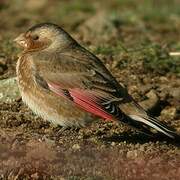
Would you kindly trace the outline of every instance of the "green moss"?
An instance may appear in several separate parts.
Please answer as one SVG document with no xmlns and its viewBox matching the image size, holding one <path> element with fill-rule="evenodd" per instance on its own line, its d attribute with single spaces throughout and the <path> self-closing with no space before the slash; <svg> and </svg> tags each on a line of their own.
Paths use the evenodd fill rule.
<svg viewBox="0 0 180 180">
<path fill-rule="evenodd" d="M 146 22 L 150 21 L 154 23 L 154 22 L 158 22 L 160 23 L 170 21 L 172 16 L 179 16 L 180 14 L 180 10 L 178 2 L 173 0 L 172 1 L 166 0 L 161 0 L 157 1 L 153 0 L 145 0 L 138 3 L 136 2 L 138 1 L 128 0 L 117 0 L 117 5 L 116 7 L 118 12 L 118 8 L 123 7 L 121 6 L 125 7 L 120 13 L 122 17 L 129 21 L 129 20 L 132 21 L 138 21 L 141 19 Z"/>
<path fill-rule="evenodd" d="M 100 46 L 96 48 L 93 52 L 96 54 L 104 54 L 105 55 L 112 54 L 114 50 L 112 47 L 102 46 Z"/>
<path fill-rule="evenodd" d="M 98 54 L 111 55 L 109 54 L 113 55 L 118 54 L 124 52 L 128 53 L 128 49 L 126 49 L 126 48 L 123 44 L 122 42 L 118 41 L 116 41 L 114 46 L 112 45 L 108 46 L 110 45 L 104 45 L 98 46 L 93 52 L 96 54 Z"/>
<path fill-rule="evenodd" d="M 91 3 L 84 3 L 84 1 L 80 0 L 76 1 L 72 1 L 71 3 L 64 2 L 60 2 L 57 6 L 57 10 L 54 12 L 57 12 L 57 16 L 59 16 L 61 18 L 67 16 L 68 16 L 77 12 L 77 13 L 82 12 L 89 13 L 93 13 L 95 10 Z M 75 18 L 74 16 L 73 18 Z"/>
<path fill-rule="evenodd" d="M 118 64 L 119 64 L 118 67 L 121 68 L 125 68 L 129 65 L 127 64 L 135 63 L 141 61 L 142 61 L 145 71 L 147 71 L 163 75 L 167 73 L 174 73 L 178 75 L 180 75 L 180 61 L 178 57 L 171 57 L 169 54 L 168 50 L 163 48 L 157 44 L 153 44 L 150 42 L 147 43 L 142 45 L 142 47 L 132 49 L 128 49 L 118 41 L 116 45 L 114 47 L 110 46 L 103 46 L 97 47 L 94 51 L 95 54 L 112 55 L 121 54 L 121 59 Z M 126 57 L 125 59 L 123 58 Z"/>
<path fill-rule="evenodd" d="M 19 50 L 15 45 L 16 44 L 12 42 L 14 41 L 10 38 L 6 37 L 0 45 L 0 49 L 1 53 L 5 54 L 7 56 L 11 56 L 13 54 L 17 54 Z"/>
<path fill-rule="evenodd" d="M 165 74 L 171 72 L 171 73 L 175 73 L 179 75 L 180 75 L 180 63 L 179 59 L 178 59 L 171 57 L 167 51 L 167 50 L 161 48 L 160 46 L 156 45 L 142 52 L 143 56 L 143 65 L 146 70 L 155 72 L 161 74 Z"/>
</svg>

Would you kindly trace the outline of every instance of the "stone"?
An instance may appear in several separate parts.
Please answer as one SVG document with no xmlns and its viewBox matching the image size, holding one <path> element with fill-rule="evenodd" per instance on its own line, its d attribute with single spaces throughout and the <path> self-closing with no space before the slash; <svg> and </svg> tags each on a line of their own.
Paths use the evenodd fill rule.
<svg viewBox="0 0 180 180">
<path fill-rule="evenodd" d="M 142 101 L 139 103 L 145 110 L 150 111 L 153 109 L 155 109 L 159 104 L 159 98 L 154 90 L 149 91 L 146 95 L 148 98 L 147 100 Z"/>
<path fill-rule="evenodd" d="M 176 118 L 177 114 L 177 111 L 175 107 L 167 107 L 161 111 L 161 115 L 163 118 L 164 119 L 172 119 Z"/>
<path fill-rule="evenodd" d="M 18 87 L 16 79 L 16 77 L 11 78 L 2 80 L 0 80 L 0 102 L 11 102 L 15 100 L 20 97 L 20 93 Z"/>
<path fill-rule="evenodd" d="M 180 100 L 180 88 L 178 87 L 174 88 L 171 88 L 171 91 L 169 93 L 173 98 L 178 99 Z"/>
<path fill-rule="evenodd" d="M 107 12 L 103 11 L 99 12 L 90 18 L 85 21 L 79 28 L 79 29 L 83 35 L 84 39 L 84 41 L 91 41 L 93 38 L 95 42 L 104 42 L 110 39 L 116 35 L 117 34 L 117 30 L 113 22 L 113 20 Z"/>
</svg>

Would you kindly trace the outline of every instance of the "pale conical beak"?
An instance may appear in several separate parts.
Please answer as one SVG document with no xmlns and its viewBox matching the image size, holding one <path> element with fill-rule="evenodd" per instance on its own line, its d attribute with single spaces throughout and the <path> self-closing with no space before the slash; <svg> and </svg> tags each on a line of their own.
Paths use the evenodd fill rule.
<svg viewBox="0 0 180 180">
<path fill-rule="evenodd" d="M 27 40 L 28 39 L 26 39 L 24 34 L 23 33 L 21 34 L 16 38 L 14 40 L 15 44 L 16 43 L 20 46 L 24 48 L 27 48 L 27 43 L 28 45 Z"/>
</svg>

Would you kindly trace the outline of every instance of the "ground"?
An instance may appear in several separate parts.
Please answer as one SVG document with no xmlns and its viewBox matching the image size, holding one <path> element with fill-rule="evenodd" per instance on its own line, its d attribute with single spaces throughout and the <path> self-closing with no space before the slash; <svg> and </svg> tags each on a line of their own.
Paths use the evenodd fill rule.
<svg viewBox="0 0 180 180">
<path fill-rule="evenodd" d="M 145 108 L 153 115 L 179 132 L 180 128 L 180 61 L 178 56 L 170 56 L 168 52 L 180 51 L 180 5 L 179 0 L 160 0 L 156 1 L 128 0 L 97 1 L 93 0 L 62 1 L 30 0 L 25 1 L 21 0 L 1 0 L 0 5 L 1 28 L 0 33 L 0 96 L 4 83 L 16 76 L 15 72 L 18 50 L 13 43 L 13 39 L 32 25 L 41 22 L 53 22 L 58 24 L 68 31 L 76 40 L 98 56 L 117 79 L 127 87 L 130 94 Z M 0 103 L 0 179 L 62 179 L 75 180 L 84 179 L 88 180 L 117 179 L 175 179 L 180 179 L 180 156 L 179 143 L 165 138 L 150 138 L 123 125 L 112 122 L 104 122 L 97 118 L 90 127 L 75 130 L 70 129 L 59 134 L 60 127 L 56 127 L 36 116 L 25 106 L 18 94 L 9 101 L 2 97 Z M 16 83 L 12 89 L 13 91 L 16 87 Z"/>
</svg>

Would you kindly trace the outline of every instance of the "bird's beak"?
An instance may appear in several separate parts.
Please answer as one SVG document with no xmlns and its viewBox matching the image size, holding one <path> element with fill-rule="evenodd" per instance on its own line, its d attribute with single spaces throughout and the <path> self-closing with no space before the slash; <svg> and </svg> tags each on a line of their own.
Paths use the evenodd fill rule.
<svg viewBox="0 0 180 180">
<path fill-rule="evenodd" d="M 14 42 L 18 44 L 20 46 L 24 48 L 27 48 L 28 44 L 26 37 L 25 39 L 25 34 L 23 33 L 18 36 L 18 37 L 14 39 Z"/>
</svg>

